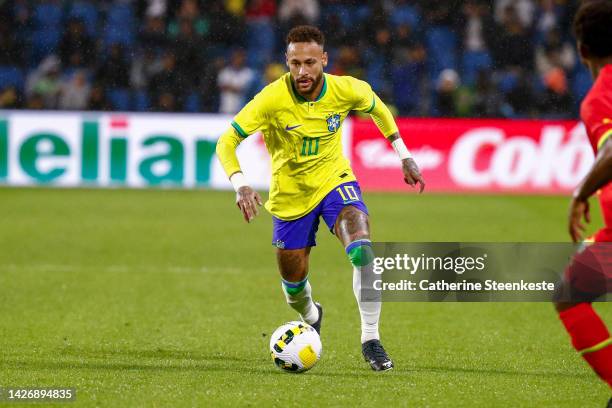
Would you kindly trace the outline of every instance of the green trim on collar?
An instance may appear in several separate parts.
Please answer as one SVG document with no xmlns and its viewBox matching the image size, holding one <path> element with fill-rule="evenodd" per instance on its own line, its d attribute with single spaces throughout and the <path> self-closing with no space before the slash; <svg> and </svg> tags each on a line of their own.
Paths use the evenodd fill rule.
<svg viewBox="0 0 612 408">
<path fill-rule="evenodd" d="M 297 99 L 301 102 L 311 102 L 306 99 L 297 91 L 291 78 L 289 78 L 292 90 Z M 323 98 L 323 97 L 326 93 L 327 89 L 327 82 L 325 74 L 323 74 L 323 86 L 320 93 L 316 99 L 313 101 L 316 102 Z"/>
<path fill-rule="evenodd" d="M 324 96 L 326 94 L 327 88 L 327 82 L 325 74 L 323 74 L 323 84 L 322 89 L 319 95 L 315 100 L 315 102 L 321 100 Z"/>
<path fill-rule="evenodd" d="M 293 81 L 290 77 L 289 79 L 291 86 L 291 88 L 298 101 L 303 102 L 307 102 L 307 100 L 300 94 L 298 92 L 294 85 Z"/>
</svg>

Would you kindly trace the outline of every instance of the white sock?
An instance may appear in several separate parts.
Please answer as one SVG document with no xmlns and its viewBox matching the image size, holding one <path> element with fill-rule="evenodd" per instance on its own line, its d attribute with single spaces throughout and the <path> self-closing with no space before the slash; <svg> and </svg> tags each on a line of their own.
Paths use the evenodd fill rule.
<svg viewBox="0 0 612 408">
<path fill-rule="evenodd" d="M 288 304 L 296 311 L 300 314 L 301 319 L 305 322 L 311 324 L 315 323 L 319 317 L 319 312 L 312 299 L 311 290 L 311 286 L 307 278 L 300 282 L 293 282 L 283 281 L 282 288 Z M 298 288 L 303 284 L 303 289 L 297 293 L 291 294 L 292 290 Z"/>
<path fill-rule="evenodd" d="M 364 343 L 367 341 L 380 338 L 378 328 L 381 309 L 380 291 L 374 291 L 371 282 L 365 281 L 362 286 L 362 268 L 365 280 L 374 280 L 374 274 L 372 270 L 372 264 L 362 267 L 353 267 L 353 289 L 359 309 L 361 317 L 361 342 Z M 365 290 L 362 294 L 361 287 L 372 289 L 371 290 Z"/>
</svg>

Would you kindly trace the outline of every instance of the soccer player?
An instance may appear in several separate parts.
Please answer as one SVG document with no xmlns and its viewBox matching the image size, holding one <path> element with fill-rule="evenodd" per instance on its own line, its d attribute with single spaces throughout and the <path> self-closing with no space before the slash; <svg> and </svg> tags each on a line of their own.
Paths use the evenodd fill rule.
<svg viewBox="0 0 612 408">
<path fill-rule="evenodd" d="M 612 339 L 606 326 L 592 307 L 591 301 L 612 291 L 612 212 L 612 0 L 593 0 L 585 3 L 579 8 L 574 21 L 574 29 L 581 58 L 593 75 L 595 82 L 581 105 L 581 115 L 596 157 L 594 164 L 573 195 L 569 215 L 569 232 L 574 243 L 581 241 L 584 228 L 582 220 L 590 221 L 588 198 L 599 192 L 599 198 L 606 226 L 586 241 L 594 242 L 575 256 L 565 273 L 555 305 L 560 318 L 571 337 L 573 345 L 598 375 L 612 388 Z M 612 398 L 608 404 L 612 408 Z"/>
<path fill-rule="evenodd" d="M 257 131 L 261 131 L 271 158 L 272 176 L 269 198 L 264 207 L 273 215 L 273 234 L 272 243 L 276 248 L 278 265 L 282 279 L 282 287 L 288 304 L 299 313 L 302 319 L 320 332 L 323 310 L 320 304 L 313 302 L 311 286 L 308 281 L 309 254 L 316 243 L 315 239 L 320 217 L 341 242 L 353 267 L 353 287 L 361 317 L 362 354 L 373 370 L 384 371 L 394 367 L 380 341 L 378 327 L 381 308 L 380 298 L 363 298 L 360 294 L 363 276 L 366 280 L 371 274 L 372 252 L 370 238 L 368 211 L 362 199 L 361 192 L 348 160 L 342 154 L 341 135 L 342 123 L 350 111 L 354 110 L 370 114 L 381 132 L 391 143 L 401 159 L 405 183 L 424 189 L 425 184 L 417 166 L 404 144 L 391 113 L 366 82 L 347 76 L 335 76 L 322 72 L 329 61 L 324 48 L 324 35 L 314 26 L 299 26 L 292 29 L 287 35 L 286 64 L 290 72 L 267 86 L 235 116 L 230 128 L 220 138 L 217 145 L 217 154 L 237 194 L 237 205 L 248 223 L 257 215 L 262 201 L 258 193 L 249 186 L 240 168 L 235 151 L 242 140 Z"/>
</svg>

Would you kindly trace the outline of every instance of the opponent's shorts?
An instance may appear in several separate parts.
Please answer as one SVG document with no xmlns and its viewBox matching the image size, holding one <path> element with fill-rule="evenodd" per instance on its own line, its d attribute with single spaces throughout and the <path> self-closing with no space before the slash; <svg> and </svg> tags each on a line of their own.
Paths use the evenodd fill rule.
<svg viewBox="0 0 612 408">
<path fill-rule="evenodd" d="M 608 293 L 612 293 L 612 242 L 606 242 L 596 241 L 585 245 L 584 249 L 577 253 L 572 259 L 565 271 L 561 282 L 555 294 L 555 301 L 560 302 L 578 303 L 581 302 L 593 302 L 598 298 Z"/>
<path fill-rule="evenodd" d="M 361 191 L 357 182 L 353 181 L 345 183 L 339 185 L 326 195 L 320 203 L 312 210 L 307 214 L 295 220 L 285 221 L 273 216 L 273 230 L 272 245 L 282 249 L 297 249 L 314 246 L 316 245 L 316 235 L 319 224 L 319 218 L 321 216 L 332 233 L 334 233 L 334 227 L 338 216 L 344 207 L 349 206 L 353 206 L 368 215 L 368 210 L 362 199 Z"/>
</svg>

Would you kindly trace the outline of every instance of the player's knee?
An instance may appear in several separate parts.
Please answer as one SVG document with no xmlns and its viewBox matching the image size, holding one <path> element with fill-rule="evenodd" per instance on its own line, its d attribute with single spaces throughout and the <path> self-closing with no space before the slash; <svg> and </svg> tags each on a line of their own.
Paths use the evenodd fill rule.
<svg viewBox="0 0 612 408">
<path fill-rule="evenodd" d="M 371 245 L 371 241 L 367 239 L 360 239 L 350 243 L 346 248 L 346 252 L 351 263 L 356 267 L 362 267 L 367 265 L 371 263 L 374 258 L 374 254 Z"/>
<path fill-rule="evenodd" d="M 353 205 L 346 205 L 341 211 L 339 215 L 340 218 L 358 218 L 367 219 L 367 214 L 366 214 L 361 210 L 355 206 Z"/>
<path fill-rule="evenodd" d="M 279 271 L 283 280 L 290 282 L 299 282 L 305 279 L 308 273 L 308 260 L 309 248 L 293 250 L 285 250 L 277 249 L 277 258 Z"/>
<path fill-rule="evenodd" d="M 558 314 L 573 307 L 581 303 L 588 303 L 592 300 L 587 296 L 582 295 L 573 288 L 571 284 L 567 280 L 563 280 L 559 282 L 553 294 L 552 302 Z"/>
<path fill-rule="evenodd" d="M 559 311 L 558 306 L 556 305 L 564 303 L 563 300 L 565 298 L 565 294 L 567 291 L 565 283 L 562 279 L 560 282 L 558 282 L 552 296 L 552 302 L 556 310 Z"/>
<path fill-rule="evenodd" d="M 561 280 L 557 285 L 553 294 L 552 298 L 552 302 L 555 308 L 558 313 L 568 308 L 567 305 L 573 304 L 570 302 L 571 296 L 571 289 L 566 280 Z"/>
<path fill-rule="evenodd" d="M 359 209 L 351 205 L 350 205 L 343 208 L 337 219 L 334 232 L 344 242 L 352 242 L 358 239 L 367 238 L 369 237 L 369 224 L 368 215 L 363 212 Z"/>
</svg>

